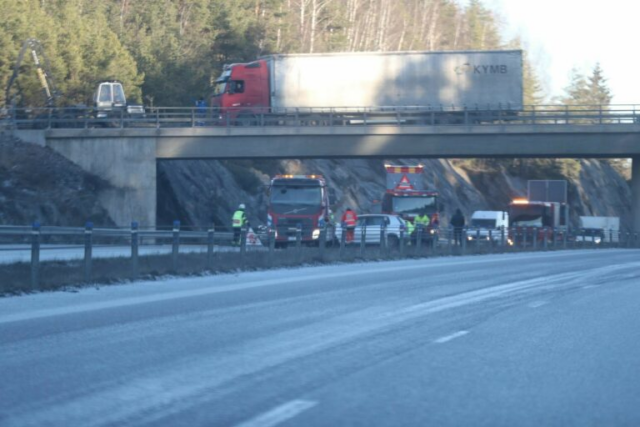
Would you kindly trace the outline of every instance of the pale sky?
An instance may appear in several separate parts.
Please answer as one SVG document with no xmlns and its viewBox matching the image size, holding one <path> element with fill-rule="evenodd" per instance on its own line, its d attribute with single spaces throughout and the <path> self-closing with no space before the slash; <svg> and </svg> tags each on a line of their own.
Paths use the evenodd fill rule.
<svg viewBox="0 0 640 427">
<path fill-rule="evenodd" d="M 612 104 L 640 104 L 640 29 L 640 0 L 483 0 L 484 4 L 501 15 L 504 22 L 504 32 L 509 38 L 520 35 L 539 75 L 547 84 L 547 96 L 563 96 L 563 88 L 568 85 L 571 69 L 575 67 L 588 75 L 596 62 L 600 62 L 614 97 Z"/>
</svg>

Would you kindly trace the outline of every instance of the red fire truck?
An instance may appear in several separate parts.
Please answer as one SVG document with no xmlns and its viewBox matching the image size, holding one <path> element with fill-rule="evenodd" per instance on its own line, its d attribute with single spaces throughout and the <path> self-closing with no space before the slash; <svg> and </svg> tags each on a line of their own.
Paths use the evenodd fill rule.
<svg viewBox="0 0 640 427">
<path fill-rule="evenodd" d="M 295 242 L 297 238 L 297 230 L 301 229 L 301 240 L 306 243 L 315 243 L 319 241 L 321 228 L 327 225 L 327 241 L 331 240 L 334 235 L 329 198 L 329 192 L 325 179 L 320 175 L 276 175 L 270 182 L 268 194 L 269 199 L 268 206 L 267 226 L 276 231 L 276 242 L 280 245 L 285 245 L 289 242 Z"/>
<path fill-rule="evenodd" d="M 404 220 L 414 222 L 416 216 L 426 213 L 430 219 L 430 223 L 426 230 L 428 239 L 438 234 L 439 224 L 439 219 L 438 214 L 439 210 L 438 201 L 439 196 L 437 192 L 425 190 L 422 179 L 422 174 L 425 167 L 421 165 L 415 166 L 403 166 L 385 165 L 387 176 L 387 188 L 382 200 L 382 212 L 388 214 L 396 214 L 402 217 Z"/>
</svg>

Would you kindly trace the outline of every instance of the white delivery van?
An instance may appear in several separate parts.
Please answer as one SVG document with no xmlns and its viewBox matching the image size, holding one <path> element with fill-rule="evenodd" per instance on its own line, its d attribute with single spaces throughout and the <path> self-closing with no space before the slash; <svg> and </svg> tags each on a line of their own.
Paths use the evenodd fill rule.
<svg viewBox="0 0 640 427">
<path fill-rule="evenodd" d="M 472 214 L 467 233 L 467 241 L 488 242 L 491 240 L 495 243 L 499 244 L 506 243 L 508 238 L 509 214 L 504 211 L 476 211 Z"/>
<path fill-rule="evenodd" d="M 580 229 L 576 234 L 576 241 L 592 242 L 598 244 L 603 242 L 610 243 L 619 242 L 620 221 L 619 217 L 582 216 L 580 217 Z"/>
</svg>

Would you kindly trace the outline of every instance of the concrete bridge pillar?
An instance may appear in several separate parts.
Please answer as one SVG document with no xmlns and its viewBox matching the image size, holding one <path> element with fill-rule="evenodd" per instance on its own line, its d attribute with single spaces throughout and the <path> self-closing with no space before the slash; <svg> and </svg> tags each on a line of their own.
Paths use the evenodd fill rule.
<svg viewBox="0 0 640 427">
<path fill-rule="evenodd" d="M 633 230 L 640 233 L 640 156 L 636 156 L 632 158 L 632 173 L 631 182 L 632 202 L 631 200 L 632 208 L 632 215 L 633 219 L 632 222 Z"/>
<path fill-rule="evenodd" d="M 137 221 L 141 227 L 156 227 L 156 139 L 152 137 L 125 137 L 118 135 L 110 137 L 94 138 L 89 135 L 72 138 L 46 138 L 46 145 L 80 166 L 87 171 L 96 175 L 108 182 L 112 186 L 98 195 L 100 201 L 116 224 L 123 227 L 129 227 L 132 221 Z"/>
</svg>

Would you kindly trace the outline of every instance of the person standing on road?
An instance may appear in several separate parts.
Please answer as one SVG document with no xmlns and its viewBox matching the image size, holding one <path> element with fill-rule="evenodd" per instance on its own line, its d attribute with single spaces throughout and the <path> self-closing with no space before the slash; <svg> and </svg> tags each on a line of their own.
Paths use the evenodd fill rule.
<svg viewBox="0 0 640 427">
<path fill-rule="evenodd" d="M 241 231 L 244 226 L 248 224 L 248 221 L 245 212 L 245 206 L 242 202 L 234 213 L 232 218 L 233 238 L 232 245 L 239 246 L 241 242 Z"/>
<path fill-rule="evenodd" d="M 460 209 L 456 209 L 455 214 L 451 217 L 450 224 L 453 226 L 455 245 L 462 245 L 462 231 L 465 225 L 465 219 Z"/>
<path fill-rule="evenodd" d="M 425 235 L 427 232 L 428 228 L 430 224 L 430 219 L 426 212 L 427 211 L 423 209 L 415 218 L 415 223 L 416 229 L 422 228 L 422 239 L 425 239 Z M 416 239 L 417 241 L 417 237 L 416 235 Z"/>
<path fill-rule="evenodd" d="M 196 122 L 196 126 L 204 126 L 204 120 L 206 116 L 207 106 L 203 96 L 202 98 L 202 96 L 195 102 L 196 110 L 196 115 L 198 119 Z"/>
<path fill-rule="evenodd" d="M 353 211 L 348 206 L 342 217 L 342 224 L 346 231 L 346 242 L 349 243 L 354 241 L 355 228 L 357 223 L 357 214 Z"/>
<path fill-rule="evenodd" d="M 406 227 L 406 235 L 408 236 L 409 240 L 409 244 L 414 244 L 416 241 L 415 228 L 416 228 L 414 224 L 410 219 L 406 219 L 405 221 Z"/>
</svg>

